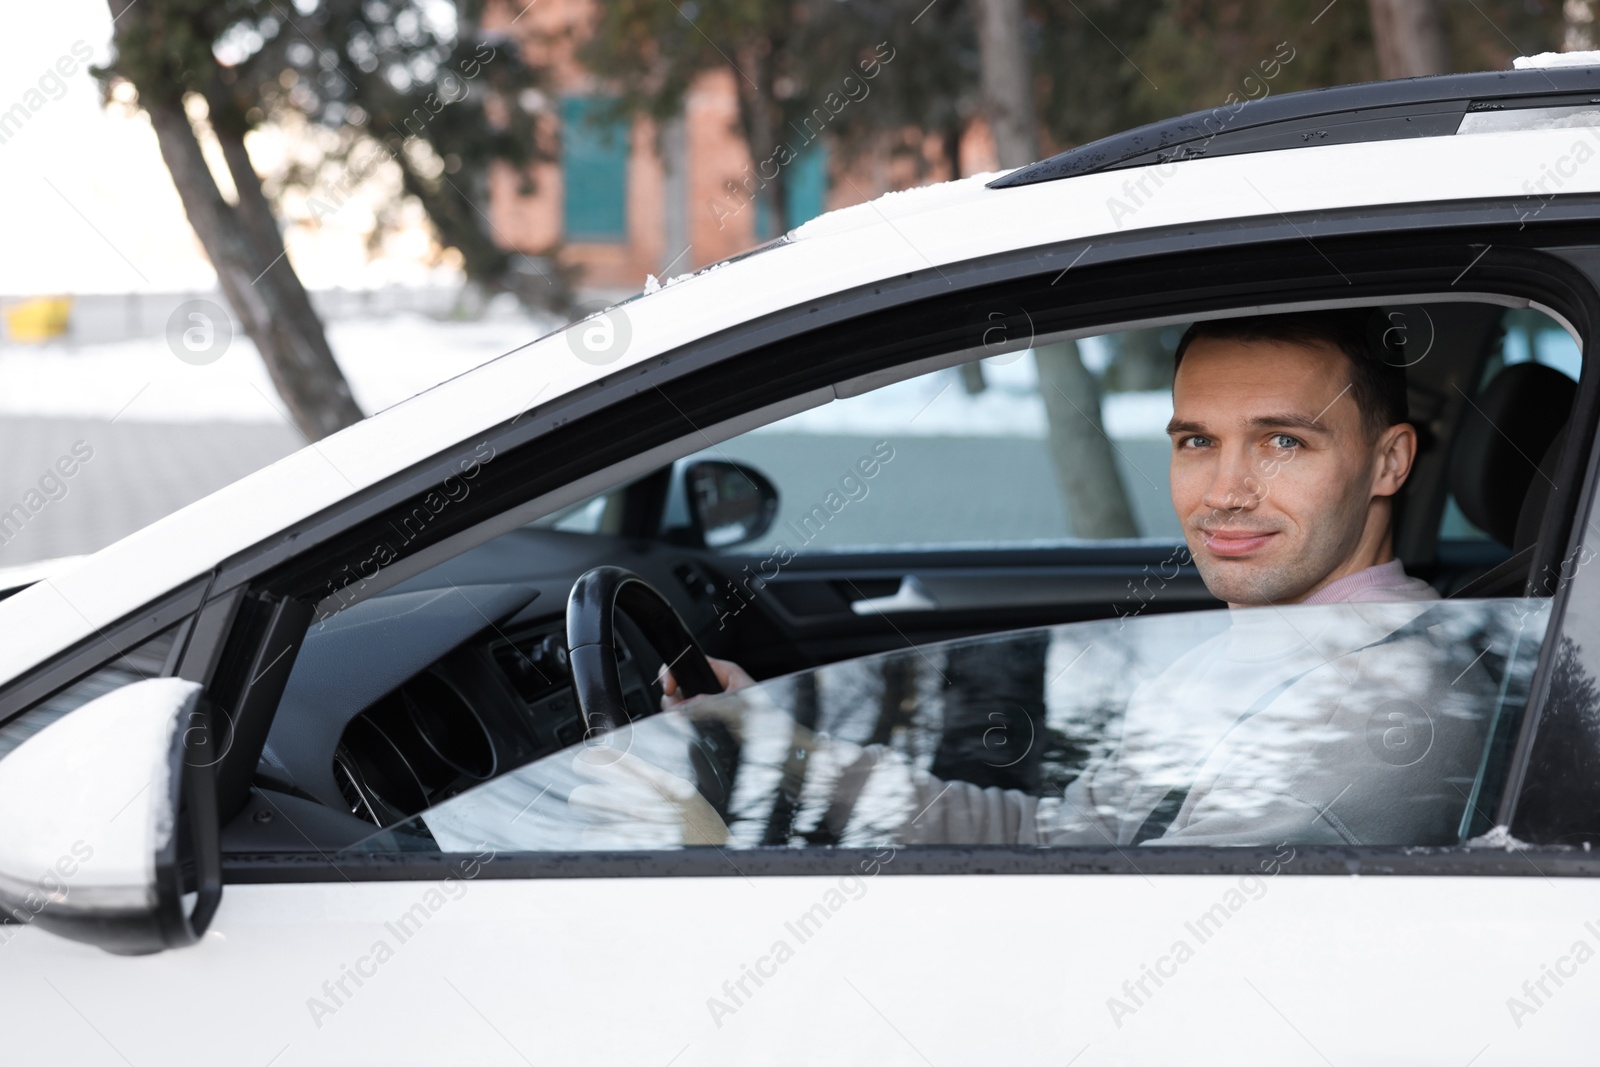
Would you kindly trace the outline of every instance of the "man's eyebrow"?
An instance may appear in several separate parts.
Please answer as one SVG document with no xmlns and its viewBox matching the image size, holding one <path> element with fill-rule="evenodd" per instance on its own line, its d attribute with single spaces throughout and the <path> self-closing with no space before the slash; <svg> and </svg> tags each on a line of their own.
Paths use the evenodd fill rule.
<svg viewBox="0 0 1600 1067">
<path fill-rule="evenodd" d="M 1322 433 L 1332 432 L 1318 418 L 1296 413 L 1282 413 L 1258 416 L 1249 420 L 1248 425 L 1253 428 L 1267 429 L 1284 428 L 1307 430 Z"/>
<path fill-rule="evenodd" d="M 1252 417 L 1247 424 L 1251 429 L 1295 429 L 1323 433 L 1330 432 L 1329 428 L 1315 418 L 1302 414 L 1282 413 Z M 1167 424 L 1166 431 L 1167 435 L 1186 434 L 1203 434 L 1208 432 L 1202 423 L 1174 418 Z"/>
</svg>

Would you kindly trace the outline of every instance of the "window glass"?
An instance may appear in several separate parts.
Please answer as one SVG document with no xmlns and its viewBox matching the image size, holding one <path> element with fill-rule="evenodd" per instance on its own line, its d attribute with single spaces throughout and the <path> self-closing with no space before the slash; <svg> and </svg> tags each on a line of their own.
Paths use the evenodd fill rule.
<svg viewBox="0 0 1600 1067">
<path fill-rule="evenodd" d="M 137 681 L 162 676 L 179 628 L 174 626 L 148 639 L 121 656 L 17 716 L 0 725 L 0 760 L 8 755 L 23 742 L 69 712 L 100 696 Z"/>
<path fill-rule="evenodd" d="M 1569 332 L 1553 319 L 1539 311 L 1529 308 L 1509 310 L 1503 319 L 1504 337 L 1499 352 L 1486 369 L 1481 385 L 1487 385 L 1502 367 L 1525 362 L 1536 362 L 1556 369 L 1574 381 L 1579 380 L 1582 364 L 1582 355 L 1577 343 Z"/>
<path fill-rule="evenodd" d="M 1466 518 L 1455 498 L 1453 493 L 1447 499 L 1438 535 L 1441 540 L 1490 542 L 1494 539 Z"/>
<path fill-rule="evenodd" d="M 613 518 L 620 504 L 621 496 L 620 491 L 613 491 L 568 506 L 536 520 L 528 525 L 536 528 L 553 529 L 567 532 L 593 534 L 612 532 L 608 520 Z"/>
<path fill-rule="evenodd" d="M 770 477 L 780 493 L 777 519 L 762 539 L 729 549 L 742 555 L 787 547 L 797 553 L 843 551 L 886 546 L 1006 545 L 1135 539 L 1180 540 L 1182 531 L 1171 507 L 1168 477 L 1172 358 L 1182 327 L 1091 337 L 967 362 L 818 407 L 731 439 L 697 457 L 746 463 Z"/>
<path fill-rule="evenodd" d="M 565 238 L 572 241 L 618 241 L 626 238 L 626 187 L 629 141 L 629 123 L 606 117 L 614 102 L 606 98 L 573 96 L 562 99 L 562 163 Z"/>
<path fill-rule="evenodd" d="M 1093 846 L 1340 844 L 1445 845 L 1485 833 L 1546 626 L 1548 601 L 1532 599 L 1243 609 L 1077 624 L 952 642 L 845 662 L 690 702 L 555 753 L 453 797 L 355 847 L 362 850 L 531 851 L 654 849 L 709 843 L 723 848 L 986 844 Z"/>
<path fill-rule="evenodd" d="M 1599 500 L 1577 531 L 1579 544 L 1544 568 L 1541 577 L 1555 577 L 1562 586 L 1570 583 L 1557 647 L 1552 648 L 1548 685 L 1511 827 L 1512 840 L 1538 845 L 1560 845 L 1589 852 L 1600 843 L 1600 589 L 1594 536 L 1600 529 Z"/>
</svg>

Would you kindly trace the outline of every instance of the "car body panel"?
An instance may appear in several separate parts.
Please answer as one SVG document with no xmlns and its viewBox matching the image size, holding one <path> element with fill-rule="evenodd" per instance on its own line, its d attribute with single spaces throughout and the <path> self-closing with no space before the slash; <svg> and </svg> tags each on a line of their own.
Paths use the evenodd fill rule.
<svg viewBox="0 0 1600 1067">
<path fill-rule="evenodd" d="M 42 560 L 0 568 L 0 599 L 21 590 L 53 574 L 57 574 L 86 559 L 87 555 L 75 555 Z"/>
<path fill-rule="evenodd" d="M 1600 917 L 1586 879 L 1296 876 L 1292 856 L 1277 876 L 998 876 L 959 878 L 894 875 L 892 856 L 876 878 L 790 878 L 600 879 L 233 886 L 203 945 L 151 958 L 122 959 L 23 928 L 0 951 L 7 1050 L 20 1062 L 67 1056 L 74 1063 L 352 1064 L 520 1063 L 669 1064 L 1237 1063 L 1244 1047 L 1275 1063 L 1466 1064 L 1587 1062 L 1591 977 L 1574 946 L 1600 947 Z M 1550 966 L 1566 973 L 1565 985 L 1525 992 Z M 732 986 L 758 967 L 768 975 L 761 985 Z M 828 918 L 795 925 L 820 904 Z"/>
</svg>

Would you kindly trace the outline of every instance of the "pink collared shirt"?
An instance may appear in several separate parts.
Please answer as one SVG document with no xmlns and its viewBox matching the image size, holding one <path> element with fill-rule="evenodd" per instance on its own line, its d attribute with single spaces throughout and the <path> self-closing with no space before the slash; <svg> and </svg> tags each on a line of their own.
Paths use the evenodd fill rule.
<svg viewBox="0 0 1600 1067">
<path fill-rule="evenodd" d="M 1319 604 L 1395 601 L 1419 601 L 1439 599 L 1439 594 L 1427 582 L 1406 575 L 1400 560 L 1391 560 L 1333 581 L 1301 602 L 1308 605 Z"/>
</svg>

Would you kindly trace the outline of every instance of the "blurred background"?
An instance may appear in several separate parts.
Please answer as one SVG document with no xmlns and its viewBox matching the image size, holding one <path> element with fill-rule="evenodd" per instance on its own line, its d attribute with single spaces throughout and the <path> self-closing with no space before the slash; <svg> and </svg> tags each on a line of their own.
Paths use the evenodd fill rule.
<svg viewBox="0 0 1600 1067">
<path fill-rule="evenodd" d="M 1012 167 L 1147 121 L 1273 94 L 1353 81 L 1507 67 L 1516 55 L 1595 47 L 1591 0 L 446 0 L 57 0 L 11 7 L 0 43 L 0 191 L 6 204 L 0 302 L 0 569 L 92 551 L 314 440 L 630 294 L 761 244 L 823 212 L 905 188 Z M 1170 338 L 1121 333 L 1085 356 L 1106 400 L 1106 424 L 1145 433 L 1139 399 L 1168 387 Z M 971 396 L 986 389 L 981 369 L 962 382 Z"/>
</svg>

